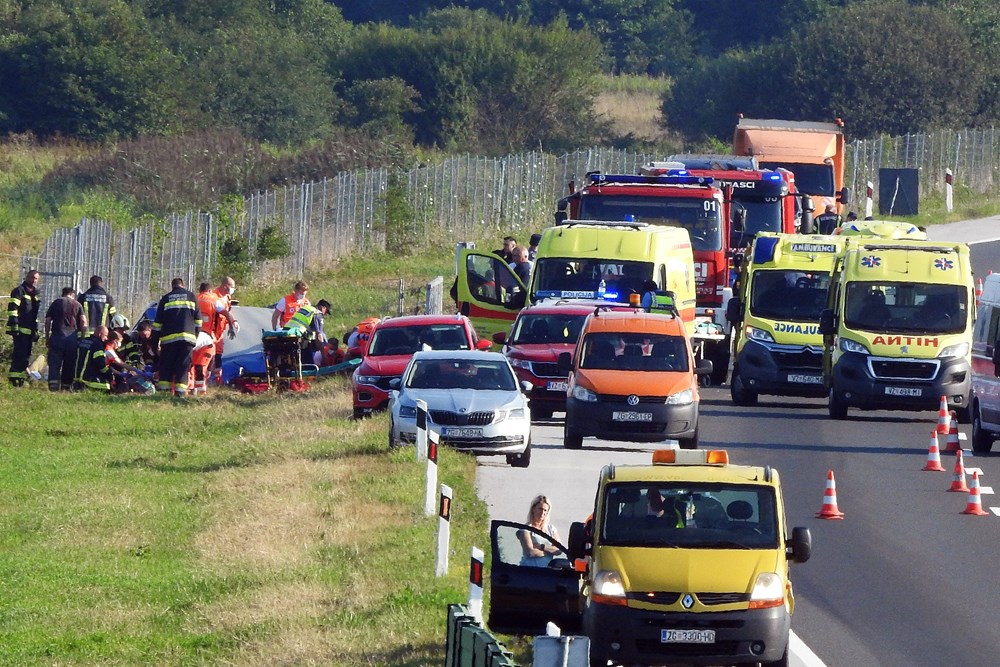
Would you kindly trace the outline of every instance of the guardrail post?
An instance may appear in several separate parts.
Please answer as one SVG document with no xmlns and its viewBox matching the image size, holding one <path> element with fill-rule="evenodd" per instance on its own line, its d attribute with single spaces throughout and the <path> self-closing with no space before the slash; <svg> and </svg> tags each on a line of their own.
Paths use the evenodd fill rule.
<svg viewBox="0 0 1000 667">
<path fill-rule="evenodd" d="M 417 462 L 423 461 L 427 453 L 427 403 L 420 399 L 416 399 L 416 427 L 417 427 L 415 448 Z"/>
<path fill-rule="evenodd" d="M 469 613 L 476 619 L 479 624 L 483 624 L 482 613 L 483 591 L 483 573 L 484 551 L 474 546 L 471 549 L 468 606 Z"/>
<path fill-rule="evenodd" d="M 945 168 L 945 206 L 947 212 L 953 212 L 953 171 L 949 168 Z"/>
<path fill-rule="evenodd" d="M 438 446 L 439 436 L 432 430 L 427 430 L 427 437 L 428 441 L 427 448 L 427 456 L 424 513 L 426 517 L 434 514 L 435 492 L 437 488 L 438 472 L 437 468 Z"/>
<path fill-rule="evenodd" d="M 452 489 L 446 485 L 442 484 L 438 517 L 439 515 L 437 542 L 436 576 L 440 577 L 446 575 L 448 571 L 448 553 L 450 538 L 450 519 L 452 500 Z"/>
</svg>

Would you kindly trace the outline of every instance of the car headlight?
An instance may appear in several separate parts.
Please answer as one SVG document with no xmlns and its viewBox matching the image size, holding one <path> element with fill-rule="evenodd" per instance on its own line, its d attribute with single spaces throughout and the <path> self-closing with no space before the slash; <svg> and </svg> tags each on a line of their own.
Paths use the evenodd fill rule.
<svg viewBox="0 0 1000 667">
<path fill-rule="evenodd" d="M 400 418 L 416 418 L 417 411 L 415 406 L 409 406 L 401 405 L 399 410 L 399 414 Z"/>
<path fill-rule="evenodd" d="M 684 405 L 691 404 L 694 399 L 694 393 L 692 389 L 688 389 L 678 392 L 667 397 L 666 404 L 669 405 Z"/>
<path fill-rule="evenodd" d="M 578 384 L 574 384 L 572 391 L 572 395 L 575 399 L 586 402 L 597 402 L 597 394 L 594 392 Z"/>
<path fill-rule="evenodd" d="M 524 359 L 520 359 L 514 358 L 509 360 L 512 367 L 530 370 L 531 366 L 531 362 Z"/>
<path fill-rule="evenodd" d="M 525 409 L 522 407 L 512 409 L 507 412 L 507 417 L 513 419 L 525 419 Z"/>
<path fill-rule="evenodd" d="M 842 351 L 863 354 L 870 354 L 869 350 L 862 344 L 852 340 L 844 338 L 840 338 L 840 346 Z"/>
<path fill-rule="evenodd" d="M 375 385 L 379 380 L 381 376 L 373 375 L 357 375 L 356 380 L 358 384 L 364 384 Z"/>
<path fill-rule="evenodd" d="M 942 349 L 938 355 L 938 358 L 961 357 L 967 356 L 969 352 L 969 343 L 960 343 L 948 346 Z"/>
<path fill-rule="evenodd" d="M 775 342 L 773 336 L 768 332 L 762 329 L 748 325 L 745 328 L 745 332 L 748 339 L 763 342 Z"/>
<path fill-rule="evenodd" d="M 608 597 L 625 598 L 625 593 L 624 588 L 620 574 L 614 570 L 601 570 L 596 574 L 593 584 L 593 594 Z"/>
<path fill-rule="evenodd" d="M 780 606 L 784 601 L 784 586 L 781 578 L 778 574 L 771 572 L 765 572 L 758 575 L 751 593 L 749 609 Z"/>
</svg>

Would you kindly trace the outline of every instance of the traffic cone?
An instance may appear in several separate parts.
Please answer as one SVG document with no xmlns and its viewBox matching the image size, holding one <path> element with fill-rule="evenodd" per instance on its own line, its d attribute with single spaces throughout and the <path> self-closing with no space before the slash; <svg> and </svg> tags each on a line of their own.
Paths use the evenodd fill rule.
<svg viewBox="0 0 1000 667">
<path fill-rule="evenodd" d="M 974 471 L 972 478 L 969 495 L 966 508 L 961 513 L 981 516 L 988 515 L 988 512 L 984 511 L 981 504 L 979 478 L 978 471 Z"/>
<path fill-rule="evenodd" d="M 815 515 L 819 518 L 831 520 L 840 520 L 844 518 L 844 513 L 838 510 L 834 475 L 833 471 L 829 469 L 824 494 L 824 501 L 820 511 Z"/>
<path fill-rule="evenodd" d="M 958 423 L 957 414 L 953 411 L 950 412 L 949 427 L 944 453 L 952 453 L 960 450 L 961 448 L 959 438 Z"/>
<path fill-rule="evenodd" d="M 956 460 L 953 481 L 950 488 L 947 490 L 950 492 L 968 492 L 969 490 L 965 481 L 965 473 L 962 450 L 958 450 L 956 453 Z"/>
<path fill-rule="evenodd" d="M 938 445 L 938 436 L 936 430 L 932 431 L 930 444 L 928 452 L 927 462 L 922 470 L 927 471 L 946 471 L 941 462 Z"/>
<path fill-rule="evenodd" d="M 937 432 L 942 435 L 946 435 L 948 433 L 950 422 L 950 416 L 946 396 L 942 395 L 940 399 L 939 411 L 937 427 Z"/>
<path fill-rule="evenodd" d="M 977 281 L 975 291 L 975 300 L 978 305 L 979 300 L 983 293 L 983 281 L 980 277 Z"/>
</svg>

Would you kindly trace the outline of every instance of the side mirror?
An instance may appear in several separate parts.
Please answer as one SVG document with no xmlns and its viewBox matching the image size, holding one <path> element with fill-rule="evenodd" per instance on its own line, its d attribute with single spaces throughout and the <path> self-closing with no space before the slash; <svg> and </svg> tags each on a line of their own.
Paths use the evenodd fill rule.
<svg viewBox="0 0 1000 667">
<path fill-rule="evenodd" d="M 792 562 L 803 563 L 809 560 L 811 553 L 811 533 L 808 527 L 794 527 L 792 530 L 792 537 L 786 541 L 786 554 L 791 557 Z"/>
<path fill-rule="evenodd" d="M 834 311 L 831 309 L 823 309 L 821 312 L 819 322 L 819 333 L 822 335 L 832 335 L 836 334 L 836 325 Z"/>
<path fill-rule="evenodd" d="M 474 347 L 478 350 L 487 350 L 492 346 L 492 342 L 487 339 L 478 339 Z"/>
<path fill-rule="evenodd" d="M 529 381 L 525 380 L 521 380 L 519 384 L 522 392 L 526 394 L 530 393 L 533 388 L 533 384 Z"/>
<path fill-rule="evenodd" d="M 695 375 L 710 375 L 713 371 L 713 361 L 706 359 L 699 359 L 696 365 L 695 370 Z"/>
<path fill-rule="evenodd" d="M 732 297 L 727 304 L 725 317 L 730 322 L 734 324 L 738 324 L 742 322 L 743 318 L 743 305 L 741 299 L 738 297 Z"/>
<path fill-rule="evenodd" d="M 802 209 L 800 227 L 800 233 L 805 234 L 810 234 L 814 233 L 814 203 L 811 197 L 804 194 L 801 198 L 801 203 Z"/>
<path fill-rule="evenodd" d="M 563 352 L 559 354 L 557 362 L 558 368 L 560 371 L 569 372 L 572 370 L 572 354 L 568 352 Z"/>
<path fill-rule="evenodd" d="M 401 378 L 396 377 L 391 379 L 389 383 L 390 389 L 398 391 L 401 385 Z"/>
<path fill-rule="evenodd" d="M 556 211 L 554 215 L 555 223 L 556 226 L 563 224 L 568 218 L 568 215 L 566 211 Z"/>
<path fill-rule="evenodd" d="M 839 198 L 841 204 L 845 206 L 851 202 L 851 196 L 849 188 L 845 186 L 839 193 L 840 197 Z"/>
<path fill-rule="evenodd" d="M 569 537 L 567 546 L 568 550 L 568 554 L 571 559 L 581 559 L 585 557 L 588 550 L 586 525 L 582 522 L 573 522 L 570 526 Z"/>
<path fill-rule="evenodd" d="M 497 332 L 492 335 L 492 340 L 496 343 L 502 345 L 506 342 L 506 332 Z"/>
</svg>

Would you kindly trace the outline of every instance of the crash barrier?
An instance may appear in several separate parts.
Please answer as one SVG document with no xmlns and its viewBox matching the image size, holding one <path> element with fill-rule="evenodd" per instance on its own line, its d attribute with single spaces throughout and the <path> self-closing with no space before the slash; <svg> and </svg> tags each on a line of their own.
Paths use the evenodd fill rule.
<svg viewBox="0 0 1000 667">
<path fill-rule="evenodd" d="M 469 610 L 468 606 L 463 604 L 449 604 L 447 608 L 447 622 L 445 667 L 500 667 L 515 666 L 511 655 L 493 635 L 482 627 L 476 617 Z"/>
</svg>

